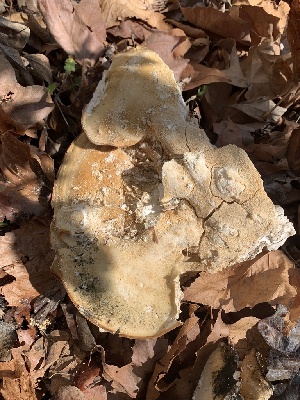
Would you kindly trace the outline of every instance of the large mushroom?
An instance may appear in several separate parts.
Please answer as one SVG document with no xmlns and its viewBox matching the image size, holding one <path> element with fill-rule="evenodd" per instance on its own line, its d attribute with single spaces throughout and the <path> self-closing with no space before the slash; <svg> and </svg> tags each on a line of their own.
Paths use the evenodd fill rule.
<svg viewBox="0 0 300 400">
<path fill-rule="evenodd" d="M 260 176 L 244 151 L 232 145 L 218 149 L 210 144 L 204 132 L 191 120 L 172 72 L 155 52 L 139 47 L 115 56 L 107 74 L 99 84 L 93 98 L 84 111 L 82 120 L 84 131 L 73 143 L 68 150 L 58 175 L 53 196 L 54 218 L 52 226 L 52 243 L 57 255 L 52 271 L 62 280 L 72 300 L 82 314 L 102 329 L 131 338 L 149 338 L 159 336 L 179 325 L 178 319 L 181 296 L 179 276 L 186 271 L 216 271 L 236 263 L 252 258 L 264 249 L 277 249 L 294 231 L 292 225 L 283 214 L 283 210 L 273 204 L 264 191 Z"/>
</svg>

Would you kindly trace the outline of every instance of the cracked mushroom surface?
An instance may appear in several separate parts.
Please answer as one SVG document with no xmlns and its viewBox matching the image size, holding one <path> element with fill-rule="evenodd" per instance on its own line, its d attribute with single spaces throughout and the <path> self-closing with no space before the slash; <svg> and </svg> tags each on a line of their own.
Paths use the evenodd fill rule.
<svg viewBox="0 0 300 400">
<path fill-rule="evenodd" d="M 57 255 L 52 270 L 63 282 L 71 299 L 83 315 L 103 330 L 133 338 L 150 338 L 159 336 L 173 329 L 180 324 L 178 319 L 182 294 L 179 283 L 180 274 L 189 271 L 205 271 L 214 272 L 228 266 L 254 257 L 265 248 L 276 249 L 294 232 L 292 225 L 283 214 L 283 210 L 273 204 L 264 191 L 260 176 L 244 151 L 232 145 L 218 149 L 210 144 L 204 132 L 191 120 L 172 73 L 155 52 L 140 47 L 114 57 L 110 70 L 99 84 L 94 96 L 83 113 L 83 132 L 68 149 L 58 175 L 53 194 L 54 219 L 52 225 L 52 243 Z"/>
</svg>

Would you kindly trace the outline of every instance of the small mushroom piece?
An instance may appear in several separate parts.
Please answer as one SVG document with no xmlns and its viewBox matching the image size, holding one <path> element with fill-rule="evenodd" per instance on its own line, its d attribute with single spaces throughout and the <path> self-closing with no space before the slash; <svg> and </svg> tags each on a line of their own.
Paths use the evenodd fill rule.
<svg viewBox="0 0 300 400">
<path fill-rule="evenodd" d="M 264 191 L 259 174 L 244 151 L 232 145 L 217 149 L 211 145 L 204 133 L 189 120 L 188 113 L 171 71 L 154 52 L 140 47 L 115 57 L 105 80 L 99 86 L 83 117 L 84 132 L 74 141 L 67 152 L 57 177 L 53 195 L 54 218 L 52 225 L 52 243 L 57 255 L 52 269 L 64 284 L 70 297 L 81 313 L 102 329 L 132 338 L 149 338 L 159 336 L 179 325 L 178 318 L 182 294 L 179 283 L 180 274 L 189 271 L 216 271 L 253 257 L 265 248 L 277 249 L 295 231 L 280 207 L 275 207 Z"/>
<path fill-rule="evenodd" d="M 119 54 L 114 57 L 110 68 L 103 79 L 99 82 L 92 99 L 83 111 L 82 120 L 83 129 L 91 142 L 98 145 L 108 145 L 121 147 L 134 145 L 147 135 L 156 135 L 169 152 L 180 154 L 192 147 L 194 151 L 203 148 L 205 140 L 208 144 L 207 136 L 195 124 L 187 124 L 189 111 L 185 104 L 173 73 L 156 53 L 141 46 L 124 53 Z"/>
</svg>

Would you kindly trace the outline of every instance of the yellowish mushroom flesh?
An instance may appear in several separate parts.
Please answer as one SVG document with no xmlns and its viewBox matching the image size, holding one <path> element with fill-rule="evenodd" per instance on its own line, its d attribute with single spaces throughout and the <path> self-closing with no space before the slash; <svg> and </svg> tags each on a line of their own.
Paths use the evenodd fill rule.
<svg viewBox="0 0 300 400">
<path fill-rule="evenodd" d="M 167 151 L 180 154 L 191 149 L 196 151 L 204 148 L 204 143 L 209 141 L 206 136 L 193 122 L 187 125 L 186 121 L 189 111 L 185 105 L 179 88 L 175 81 L 173 73 L 155 52 L 139 47 L 125 53 L 116 55 L 111 66 L 103 80 L 99 82 L 92 99 L 83 112 L 82 123 L 83 129 L 92 143 L 99 145 L 108 145 L 121 147 L 134 145 L 150 133 L 156 135 L 162 143 Z"/>
<path fill-rule="evenodd" d="M 253 257 L 264 248 L 276 249 L 295 231 L 280 209 L 275 207 L 265 193 L 258 173 L 244 151 L 232 145 L 215 150 L 204 134 L 191 120 L 171 71 L 155 53 L 140 47 L 115 57 L 104 83 L 86 108 L 83 118 L 84 133 L 79 136 L 69 148 L 58 175 L 53 196 L 54 218 L 52 226 L 52 243 L 57 253 L 53 269 L 64 284 L 72 300 L 82 314 L 102 329 L 132 338 L 146 338 L 157 337 L 178 326 L 181 294 L 179 279 L 181 273 L 188 271 L 216 271 L 236 263 Z M 126 112 L 126 122 L 118 112 L 120 103 Z M 126 87 L 128 96 L 120 95 Z M 115 97 L 118 87 L 120 93 Z"/>
</svg>

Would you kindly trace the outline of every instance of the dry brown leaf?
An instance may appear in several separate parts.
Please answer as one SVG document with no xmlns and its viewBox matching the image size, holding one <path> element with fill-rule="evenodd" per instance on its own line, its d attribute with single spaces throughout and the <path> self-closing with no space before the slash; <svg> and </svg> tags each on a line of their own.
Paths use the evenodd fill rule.
<svg viewBox="0 0 300 400">
<path fill-rule="evenodd" d="M 168 351 L 168 340 L 162 337 L 156 339 L 142 340 L 135 340 L 135 343 L 132 348 L 132 361 L 133 371 L 135 375 L 139 377 L 139 381 L 137 385 L 139 387 L 138 398 L 144 398 L 146 394 L 147 386 L 149 377 L 152 373 L 156 364 Z"/>
<path fill-rule="evenodd" d="M 168 372 L 173 362 L 180 354 L 186 348 L 188 341 L 187 337 L 189 332 L 193 329 L 195 325 L 198 325 L 199 319 L 192 311 L 191 317 L 186 320 L 184 324 L 181 328 L 176 338 L 172 344 L 169 350 L 157 363 L 155 367 L 151 378 L 148 385 L 147 394 L 146 399 L 156 400 L 159 396 L 160 391 L 166 391 L 174 382 L 166 384 L 163 379 Z M 195 311 L 198 307 L 194 307 Z"/>
<path fill-rule="evenodd" d="M 68 55 L 73 55 L 80 64 L 85 60 L 89 60 L 92 66 L 104 49 L 104 43 L 106 36 L 105 23 L 100 9 L 98 0 L 83 0 L 78 4 L 69 0 L 39 0 L 38 5 L 48 28 L 55 39 L 61 46 L 65 50 Z"/>
<path fill-rule="evenodd" d="M 299 176 L 300 174 L 300 129 L 295 129 L 292 134 L 290 138 L 287 150 L 287 158 L 289 165 L 290 169 L 294 170 Z"/>
<path fill-rule="evenodd" d="M 196 6 L 194 7 L 180 7 L 185 18 L 196 27 L 215 34 L 224 38 L 231 38 L 249 46 L 251 41 L 250 36 L 250 29 L 252 28 L 252 24 L 248 21 L 242 20 L 239 16 L 239 8 L 236 6 L 232 7 L 229 12 L 225 12 L 209 7 Z"/>
<path fill-rule="evenodd" d="M 228 324 L 229 334 L 228 336 L 230 341 L 233 345 L 239 356 L 239 359 L 242 360 L 252 347 L 247 340 L 247 332 L 255 326 L 261 319 L 254 317 L 245 317 L 232 324 Z"/>
<path fill-rule="evenodd" d="M 300 291 L 299 289 L 292 305 L 289 308 L 289 312 L 285 321 L 286 329 L 287 333 L 288 332 L 292 329 L 299 319 L 300 313 Z M 300 278 L 299 269 L 294 269 L 291 274 L 291 282 L 293 282 L 293 284 L 299 288 L 300 286 Z"/>
<path fill-rule="evenodd" d="M 290 67 L 288 62 L 282 58 L 278 58 L 272 66 L 271 76 L 270 80 L 270 84 L 272 89 L 277 96 L 281 96 L 285 94 L 287 91 L 291 89 L 292 83 L 292 71 Z"/>
<path fill-rule="evenodd" d="M 16 343 L 17 339 L 16 329 L 14 325 L 15 324 L 4 322 L 5 321 L 0 321 L 0 362 L 10 361 L 11 359 L 11 352 L 12 346 L 13 348 Z"/>
<path fill-rule="evenodd" d="M 239 11 L 239 18 L 251 24 L 251 31 L 260 37 L 271 38 L 275 41 L 276 40 L 280 40 L 280 17 L 273 14 L 269 14 L 264 8 L 250 5 L 241 5 Z M 280 43 L 278 41 L 277 45 L 279 50 Z M 254 44 L 253 41 L 252 39 L 252 44 Z"/>
<path fill-rule="evenodd" d="M 29 369 L 33 372 L 34 371 L 44 367 L 47 353 L 47 340 L 43 337 L 39 337 L 30 347 L 26 352 L 26 360 L 28 364 Z"/>
<path fill-rule="evenodd" d="M 265 144 L 261 143 L 263 144 L 252 144 L 250 145 L 245 149 L 253 161 L 263 161 L 271 163 L 274 163 L 282 159 L 285 155 L 287 146 L 286 145 L 280 146 L 278 146 L 270 144 Z M 282 168 L 285 169 L 285 167 Z"/>
<path fill-rule="evenodd" d="M 33 79 L 30 73 L 27 69 L 25 65 L 25 63 L 21 56 L 19 52 L 13 48 L 0 43 L 0 54 L 6 58 L 6 60 L 11 64 L 10 69 L 13 65 L 18 75 L 18 82 L 24 86 L 29 86 L 34 84 L 34 83 Z"/>
<path fill-rule="evenodd" d="M 280 18 L 266 12 L 262 7 L 258 7 L 247 5 L 237 6 L 239 5 L 235 5 L 225 12 L 209 7 L 205 8 L 200 6 L 192 7 L 181 7 L 183 14 L 187 20 L 197 27 L 204 30 L 225 38 L 231 38 L 245 45 L 256 44 L 260 37 L 264 37 L 276 39 L 280 38 L 280 30 L 279 26 Z"/>
<path fill-rule="evenodd" d="M 209 37 L 207 35 L 202 29 L 196 28 L 191 26 L 174 20 L 170 20 L 166 19 L 166 23 L 167 22 L 180 29 L 185 32 L 185 34 L 190 38 L 195 38 L 193 39 L 202 38 L 204 39 Z"/>
<path fill-rule="evenodd" d="M 0 42 L 6 45 L 14 48 L 18 50 L 22 50 L 26 44 L 29 38 L 30 34 L 30 29 L 23 24 L 15 22 L 13 22 L 7 18 L 0 16 Z"/>
<path fill-rule="evenodd" d="M 293 263 L 282 251 L 278 250 L 256 257 L 256 259 L 234 266 L 215 274 L 201 273 L 200 277 L 185 290 L 184 295 L 184 300 L 199 303 L 206 304 L 215 309 L 221 308 L 227 312 L 238 311 L 246 307 L 251 308 L 260 303 L 267 302 L 272 305 L 280 303 L 290 307 L 294 301 L 299 289 L 290 278 L 291 274 L 295 269 Z"/>
<path fill-rule="evenodd" d="M 13 282 L 6 285 L 0 288 L 1 295 L 3 295 L 10 306 L 17 306 L 20 301 L 29 300 L 29 301 L 39 295 L 39 293 L 31 284 L 29 275 L 26 269 L 22 263 L 15 262 L 14 264 L 8 266 L 3 268 L 4 271 L 12 277 L 14 278 Z"/>
<path fill-rule="evenodd" d="M 154 32 L 156 32 L 154 29 L 146 25 L 146 24 L 141 21 L 139 21 L 127 19 L 127 20 L 122 21 L 119 25 L 111 27 L 106 31 L 116 37 L 127 38 L 133 38 L 142 42 L 146 39 Z"/>
<path fill-rule="evenodd" d="M 295 82 L 299 82 L 300 78 L 300 39 L 299 35 L 300 25 L 300 0 L 294 0 L 291 4 L 288 21 L 287 28 L 287 36 L 291 51 L 293 62 L 293 77 Z"/>
<path fill-rule="evenodd" d="M 229 336 L 229 326 L 223 322 L 222 317 L 221 311 L 219 311 L 217 318 L 214 324 L 211 332 L 207 338 L 207 343 L 214 342 L 216 342 L 223 338 L 225 338 Z"/>
<path fill-rule="evenodd" d="M 249 82 L 249 85 L 245 94 L 246 100 L 254 100 L 259 97 L 265 97 L 272 99 L 285 94 L 291 87 L 292 83 L 292 73 L 287 56 L 285 59 L 280 56 L 280 50 L 277 56 L 274 48 L 275 42 L 272 40 L 264 37 L 259 44 L 250 48 L 249 51 L 248 56 L 241 61 L 241 67 Z"/>
<path fill-rule="evenodd" d="M 243 148 L 245 146 L 253 143 L 254 139 L 251 135 L 251 132 L 255 132 L 256 129 L 259 129 L 260 126 L 254 127 L 256 126 L 250 126 L 246 124 L 243 125 L 235 123 L 229 119 L 230 120 L 222 120 L 221 122 L 213 124 L 214 131 L 218 134 L 218 139 L 216 145 L 219 147 L 225 146 L 229 144 L 234 144 L 239 147 Z"/>
<path fill-rule="evenodd" d="M 21 130 L 25 130 L 32 127 L 39 126 L 39 127 L 44 125 L 44 120 L 53 109 L 53 104 L 50 96 L 48 93 L 47 89 L 41 86 L 35 85 L 24 87 L 17 84 L 15 87 L 11 88 L 8 99 L 2 103 L 1 107 L 7 117 L 9 122 Z"/>
<path fill-rule="evenodd" d="M 210 320 L 202 322 L 201 331 L 198 339 L 194 343 L 198 346 L 194 348 L 194 354 L 190 353 L 189 356 L 189 363 L 186 359 L 184 363 L 178 365 L 176 373 L 176 379 L 173 378 L 172 382 L 163 386 L 162 384 L 164 377 L 161 380 L 157 386 L 156 384 L 156 392 L 152 389 L 149 393 L 149 400 L 162 399 L 166 400 L 171 399 L 191 399 L 202 371 L 211 353 L 215 350 L 219 343 L 223 341 L 229 335 L 229 328 L 222 320 L 221 313 L 219 313 L 216 321 Z M 160 393 L 159 390 L 165 390 Z"/>
<path fill-rule="evenodd" d="M 273 201 L 280 205 L 285 206 L 299 203 L 300 199 L 300 190 L 297 188 L 299 184 L 299 178 L 295 177 L 290 177 L 290 171 L 286 170 L 279 171 L 277 167 L 276 175 L 266 175 L 264 185 L 265 183 L 265 189 L 268 194 Z M 256 167 L 262 169 L 258 161 Z"/>
<path fill-rule="evenodd" d="M 133 372 L 133 366 L 130 364 L 120 367 L 113 365 L 107 364 L 104 359 L 106 358 L 104 349 L 102 347 L 102 356 L 103 376 L 107 382 L 110 382 L 113 389 L 113 393 L 124 393 L 131 398 L 136 398 L 138 387 L 137 385 L 140 379 Z"/>
<path fill-rule="evenodd" d="M 263 122 L 273 122 L 277 123 L 280 119 L 287 109 L 276 105 L 273 101 L 264 97 L 260 97 L 262 98 L 257 98 L 253 100 L 246 101 L 238 104 L 231 104 L 230 107 L 234 108 L 242 112 L 250 117 Z"/>
<path fill-rule="evenodd" d="M 49 243 L 49 219 L 43 217 L 43 220 L 35 220 L 29 221 L 16 230 L 8 233 L 4 236 L 0 237 L 0 247 L 1 251 L 0 268 L 15 278 L 16 280 L 3 286 L 1 290 L 10 305 L 18 306 L 21 300 L 28 299 L 29 301 L 41 293 L 54 287 L 57 287 L 58 283 L 50 272 L 50 267 L 52 263 L 54 255 Z"/>
<path fill-rule="evenodd" d="M 51 192 L 54 172 L 53 160 L 46 154 L 38 151 L 37 149 L 22 142 L 9 133 L 1 134 L 1 139 L 2 143 L 0 157 L 0 168 L 2 176 L 4 180 L 0 184 L 1 188 L 0 201 L 1 206 L 0 219 L 6 218 L 12 222 L 21 218 L 28 217 L 34 215 L 43 215 L 49 208 L 49 196 Z"/>
<path fill-rule="evenodd" d="M 179 81 L 182 74 L 188 63 L 188 60 L 183 58 L 185 54 L 191 46 L 189 39 L 185 35 L 183 31 L 179 29 L 173 29 L 168 32 L 154 32 L 145 39 L 144 45 L 148 48 L 156 52 L 161 58 L 169 67 L 173 71 L 176 81 Z"/>
<path fill-rule="evenodd" d="M 103 385 L 96 385 L 87 389 L 84 393 L 84 400 L 108 400 L 108 395 L 111 396 L 109 398 L 109 399 L 113 399 L 113 398 L 111 393 L 108 394 L 106 387 Z M 119 397 L 120 395 L 121 394 L 117 394 L 116 397 L 116 399 L 120 398 L 120 400 L 123 400 Z M 127 397 L 125 400 L 126 400 L 129 398 Z M 70 399 L 65 399 L 68 400 Z"/>
<path fill-rule="evenodd" d="M 92 352 L 96 347 L 96 344 L 94 336 L 92 334 L 86 319 L 87 318 L 83 317 L 76 309 L 75 317 L 78 336 L 80 348 L 84 351 Z"/>
<path fill-rule="evenodd" d="M 2 380 L 2 384 L 0 390 L 0 392 L 5 399 L 32 400 L 38 400 L 35 391 L 36 383 L 33 377 L 28 370 L 26 366 L 26 363 L 23 357 L 23 347 L 19 347 L 12 349 L 13 358 L 10 362 L 4 363 L 0 363 L 0 376 Z"/>
<path fill-rule="evenodd" d="M 159 7 L 167 3 L 167 1 L 155 0 L 128 0 L 125 2 L 121 0 L 99 0 L 99 2 L 107 28 L 117 25 L 123 20 L 127 18 L 134 18 L 140 19 L 146 22 L 151 26 L 160 30 L 169 30 L 170 26 L 164 22 L 164 16 L 158 12 L 155 12 L 155 10 L 161 8 Z"/>
<path fill-rule="evenodd" d="M 251 6 L 255 6 L 262 7 L 267 13 L 276 17 L 279 18 L 278 25 L 281 34 L 283 34 L 285 28 L 287 23 L 287 19 L 289 11 L 289 5 L 284 1 L 280 1 L 279 3 L 275 3 L 271 0 L 243 0 L 239 1 L 234 1 L 234 5 L 244 5 L 246 4 Z"/>
<path fill-rule="evenodd" d="M 58 389 L 53 398 L 53 400 L 87 400 L 85 396 L 82 392 L 82 391 L 75 387 L 75 386 L 68 385 Z"/>
<path fill-rule="evenodd" d="M 24 53 L 24 57 L 26 58 L 29 63 L 31 70 L 31 74 L 37 79 L 39 83 L 44 84 L 42 83 L 47 82 L 47 84 L 51 84 L 53 79 L 52 78 L 52 73 L 50 65 L 49 60 L 44 54 L 32 54 Z"/>
<path fill-rule="evenodd" d="M 84 359 L 80 366 L 78 367 L 76 375 L 74 379 L 74 385 L 84 392 L 88 391 L 89 389 L 93 387 L 94 380 L 98 377 L 102 375 L 103 370 L 99 353 L 92 353 L 89 357 Z M 99 390 L 99 385 L 98 388 Z"/>
<path fill-rule="evenodd" d="M 228 68 L 221 70 L 217 68 L 210 68 L 194 61 L 190 61 L 182 75 L 187 79 L 187 83 L 184 88 L 184 90 L 189 90 L 202 85 L 217 82 L 225 82 L 238 87 L 248 87 L 248 79 L 244 76 L 240 66 L 240 62 L 237 53 L 235 41 L 230 39 L 225 39 L 217 42 L 215 46 L 223 50 L 227 59 L 228 57 Z"/>
<path fill-rule="evenodd" d="M 46 88 L 36 85 L 24 87 L 17 82 L 13 68 L 4 56 L 0 54 L 0 70 L 5 73 L 1 75 L 0 82 L 1 110 L 8 122 L 19 129 L 24 131 L 29 128 L 44 124 L 43 119 L 53 110 L 53 104 Z"/>
</svg>

